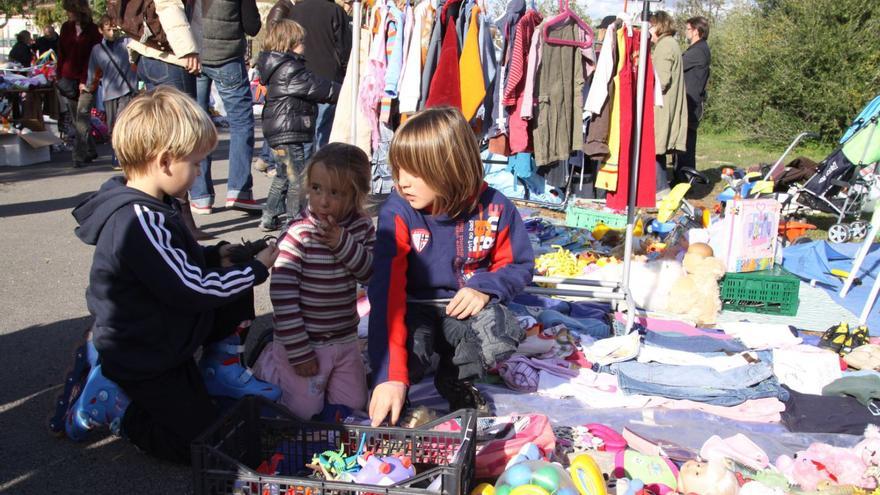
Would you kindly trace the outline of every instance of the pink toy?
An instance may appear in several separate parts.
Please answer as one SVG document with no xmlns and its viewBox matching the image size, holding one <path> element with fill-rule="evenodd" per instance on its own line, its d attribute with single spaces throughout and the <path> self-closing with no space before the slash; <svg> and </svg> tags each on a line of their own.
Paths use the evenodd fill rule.
<svg viewBox="0 0 880 495">
<path fill-rule="evenodd" d="M 360 470 L 352 476 L 354 483 L 387 486 L 396 484 L 415 476 L 415 469 L 409 457 L 399 456 L 390 456 L 380 457 L 369 454 L 367 454 L 357 461 L 361 466 Z"/>
<path fill-rule="evenodd" d="M 836 485 L 850 485 L 868 488 L 871 480 L 866 480 L 864 476 L 867 470 L 867 466 L 855 449 L 840 448 L 820 443 L 814 443 L 809 446 L 807 450 L 798 452 L 794 459 L 787 456 L 780 456 L 776 462 L 776 467 L 785 475 L 789 482 L 796 484 L 805 490 L 810 491 L 815 490 L 821 482 L 828 481 Z"/>
</svg>

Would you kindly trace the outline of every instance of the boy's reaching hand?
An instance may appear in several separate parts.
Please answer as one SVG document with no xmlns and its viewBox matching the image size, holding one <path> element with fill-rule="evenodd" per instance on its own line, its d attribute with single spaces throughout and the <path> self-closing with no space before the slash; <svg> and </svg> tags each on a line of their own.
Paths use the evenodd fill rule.
<svg viewBox="0 0 880 495">
<path fill-rule="evenodd" d="M 308 361 L 293 366 L 295 373 L 300 376 L 305 377 L 311 377 L 317 375 L 319 368 L 317 358 L 313 358 Z"/>
<path fill-rule="evenodd" d="M 270 269 L 273 267 L 274 263 L 280 252 L 275 241 L 273 240 L 268 243 L 268 246 L 257 254 L 255 258 L 263 264 L 266 268 Z"/>
<path fill-rule="evenodd" d="M 446 308 L 446 315 L 462 320 L 477 314 L 486 306 L 490 300 L 490 296 L 471 288 L 465 287 L 457 292 Z"/>
<path fill-rule="evenodd" d="M 377 385 L 373 391 L 369 406 L 369 415 L 371 419 L 371 425 L 374 427 L 378 426 L 390 415 L 390 424 L 393 425 L 397 424 L 406 398 L 407 388 L 403 382 L 395 381 L 389 381 Z"/>
</svg>

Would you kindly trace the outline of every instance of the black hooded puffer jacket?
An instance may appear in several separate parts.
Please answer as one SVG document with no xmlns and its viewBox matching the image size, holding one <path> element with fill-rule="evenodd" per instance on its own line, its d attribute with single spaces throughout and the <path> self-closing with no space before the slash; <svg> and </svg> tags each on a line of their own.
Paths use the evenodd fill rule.
<svg viewBox="0 0 880 495">
<path fill-rule="evenodd" d="M 264 51 L 260 55 L 257 67 L 263 84 L 267 86 L 267 96 L 262 115 L 264 136 L 272 148 L 286 144 L 308 142 L 313 140 L 318 103 L 335 103 L 339 97 L 340 84 L 322 78 L 314 74 L 306 68 L 305 59 L 300 55 L 291 53 L 269 52 Z"/>
</svg>

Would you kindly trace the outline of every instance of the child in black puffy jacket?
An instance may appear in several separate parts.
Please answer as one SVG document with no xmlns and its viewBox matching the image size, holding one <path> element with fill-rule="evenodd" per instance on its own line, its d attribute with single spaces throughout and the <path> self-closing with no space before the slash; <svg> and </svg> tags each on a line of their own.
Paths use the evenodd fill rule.
<svg viewBox="0 0 880 495">
<path fill-rule="evenodd" d="M 340 88 L 338 83 L 321 78 L 308 70 L 303 56 L 305 31 L 297 22 L 289 20 L 280 20 L 270 24 L 264 50 L 260 54 L 257 65 L 262 83 L 267 87 L 266 101 L 262 115 L 264 137 L 273 151 L 273 155 L 278 166 L 276 175 L 270 187 L 261 222 L 261 229 L 265 231 L 278 230 L 281 226 L 279 216 L 285 212 L 289 222 L 301 208 L 300 183 L 305 164 L 311 154 L 318 103 L 336 103 Z"/>
</svg>

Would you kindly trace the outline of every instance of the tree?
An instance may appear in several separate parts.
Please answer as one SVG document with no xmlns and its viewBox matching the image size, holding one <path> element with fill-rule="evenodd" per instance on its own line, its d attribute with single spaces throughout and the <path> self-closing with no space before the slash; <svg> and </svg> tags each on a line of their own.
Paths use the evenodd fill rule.
<svg viewBox="0 0 880 495">
<path fill-rule="evenodd" d="M 5 27 L 11 17 L 23 15 L 27 12 L 32 5 L 31 0 L 0 0 L 0 10 L 3 14 L 2 22 L 0 22 L 0 28 Z"/>
<path fill-rule="evenodd" d="M 725 0 L 678 0 L 676 8 L 677 19 L 682 23 L 687 19 L 696 16 L 702 16 L 708 19 L 710 26 L 716 25 L 720 19 L 724 8 L 728 2 Z"/>
</svg>

